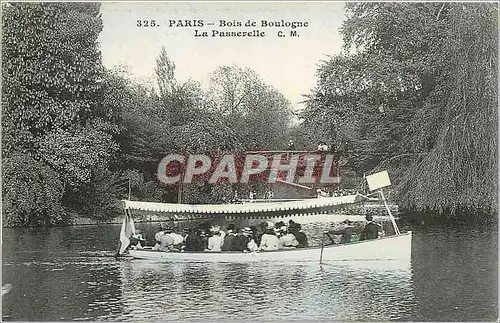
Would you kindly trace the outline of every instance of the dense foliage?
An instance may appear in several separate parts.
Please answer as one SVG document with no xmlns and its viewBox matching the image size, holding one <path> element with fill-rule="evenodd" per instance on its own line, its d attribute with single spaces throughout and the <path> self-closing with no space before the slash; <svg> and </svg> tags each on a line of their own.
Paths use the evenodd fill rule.
<svg viewBox="0 0 500 323">
<path fill-rule="evenodd" d="M 82 216 L 98 220 L 106 220 L 119 214 L 119 200 L 128 197 L 145 201 L 196 203 L 219 203 L 233 196 L 234 184 L 198 182 L 189 185 L 165 186 L 156 179 L 156 166 L 166 152 L 207 153 L 218 159 L 225 151 L 236 151 L 286 149 L 289 138 L 294 138 L 296 149 L 313 149 L 321 140 L 343 154 L 342 167 L 344 174 L 355 177 L 388 167 L 399 192 L 399 200 L 408 208 L 440 211 L 479 210 L 490 212 L 497 209 L 497 5 L 492 3 L 352 3 L 346 5 L 347 19 L 342 28 L 345 45 L 344 52 L 320 63 L 317 85 L 308 96 L 300 123 L 294 123 L 290 104 L 281 93 L 266 83 L 252 70 L 235 66 L 221 66 L 211 73 L 207 90 L 195 81 L 180 82 L 176 79 L 175 66 L 164 46 L 158 53 L 155 71 L 157 83 L 153 87 L 135 83 L 123 68 L 103 68 L 97 39 L 102 27 L 99 3 L 4 3 L 2 19 L 2 200 L 3 220 L 6 225 L 50 225 L 70 222 L 76 217 Z"/>
<path fill-rule="evenodd" d="M 349 166 L 360 175 L 378 168 L 389 168 L 398 186 L 401 204 L 408 208 L 452 213 L 458 210 L 471 210 L 493 212 L 497 209 L 497 23 L 497 4 L 489 3 L 348 3 L 347 18 L 342 29 L 345 45 L 345 53 L 323 62 L 318 71 L 318 84 L 309 97 L 304 116 L 304 128 L 313 130 L 317 129 L 317 137 L 335 143 L 343 142 L 349 145 Z"/>
<path fill-rule="evenodd" d="M 279 92 L 264 83 L 255 72 L 234 67 L 222 67 L 214 71 L 209 91 L 204 91 L 196 81 L 178 82 L 175 77 L 175 64 L 170 59 L 165 48 L 159 52 L 156 69 L 157 87 L 148 88 L 133 81 L 123 68 L 105 69 L 102 65 L 97 39 L 102 27 L 99 3 L 8 3 L 3 6 L 2 27 L 2 83 L 2 112 L 3 218 L 6 225 L 49 225 L 70 222 L 74 217 L 83 216 L 98 220 L 106 220 L 119 214 L 118 200 L 128 197 L 128 187 L 132 198 L 147 201 L 181 201 L 189 203 L 217 203 L 232 194 L 232 186 L 225 184 L 199 183 L 181 186 L 162 186 L 156 178 L 156 166 L 163 153 L 169 152 L 218 154 L 223 151 L 241 151 L 245 149 L 277 149 L 285 143 L 290 114 L 290 104 Z M 232 88 L 237 88 L 239 103 L 231 105 L 232 113 L 227 114 L 229 96 Z"/>
<path fill-rule="evenodd" d="M 3 7 L 2 24 L 2 155 L 5 166 L 3 174 L 5 181 L 3 186 L 4 206 L 4 219 L 8 223 L 35 224 L 52 224 L 65 220 L 67 212 L 75 211 L 72 204 L 65 204 L 65 196 L 72 191 L 78 191 L 80 186 L 90 182 L 92 173 L 98 169 L 106 169 L 106 163 L 116 151 L 116 145 L 110 141 L 113 128 L 107 119 L 100 116 L 100 80 L 103 73 L 97 39 L 102 27 L 99 3 L 4 3 Z M 80 199 L 85 202 L 92 203 L 90 197 L 80 193 Z M 16 182 L 20 185 L 14 191 L 9 188 Z M 17 161 L 16 167 L 6 167 Z M 15 181 L 7 183 L 9 178 Z M 28 180 L 31 175 L 36 178 Z"/>
</svg>

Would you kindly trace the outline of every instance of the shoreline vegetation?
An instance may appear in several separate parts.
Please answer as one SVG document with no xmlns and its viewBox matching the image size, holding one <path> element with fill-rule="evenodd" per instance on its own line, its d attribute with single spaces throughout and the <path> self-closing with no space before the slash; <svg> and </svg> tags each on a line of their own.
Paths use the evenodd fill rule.
<svg viewBox="0 0 500 323">
<path fill-rule="evenodd" d="M 165 44 L 158 53 L 155 71 L 157 84 L 153 86 L 136 83 L 125 67 L 105 68 L 102 63 L 98 37 L 103 27 L 99 3 L 2 3 L 2 219 L 4 227 L 62 225 L 77 217 L 102 223 L 121 216 L 119 200 L 127 197 L 130 184 L 132 199 L 155 202 L 177 202 L 178 186 L 164 186 L 155 180 L 154 167 L 164 152 L 208 153 L 218 151 L 284 150 L 291 138 L 296 149 L 314 150 L 321 141 L 341 154 L 343 184 L 354 189 L 365 175 L 387 168 L 393 181 L 394 199 L 410 218 L 418 219 L 418 214 L 433 214 L 442 221 L 467 219 L 472 222 L 497 221 L 497 198 L 497 119 L 498 3 L 346 3 L 346 18 L 340 31 L 344 41 L 343 52 L 318 63 L 316 86 L 304 95 L 304 108 L 297 113 L 283 94 L 262 80 L 257 73 L 245 67 L 221 66 L 211 73 L 209 86 L 204 90 L 197 81 L 179 82 L 175 76 L 175 64 L 168 55 L 168 49 L 177 44 Z M 253 190 L 260 192 L 266 188 L 261 182 L 246 187 L 224 183 L 211 184 L 199 182 L 182 186 L 182 202 L 191 204 L 220 203 L 237 189 L 242 196 Z"/>
</svg>

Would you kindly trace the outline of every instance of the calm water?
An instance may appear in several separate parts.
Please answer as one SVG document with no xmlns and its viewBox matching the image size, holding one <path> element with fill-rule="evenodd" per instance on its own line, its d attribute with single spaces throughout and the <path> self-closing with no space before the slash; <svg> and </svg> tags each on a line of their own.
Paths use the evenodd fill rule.
<svg viewBox="0 0 500 323">
<path fill-rule="evenodd" d="M 498 291 L 497 232 L 492 229 L 475 229 L 442 227 L 414 228 L 411 272 L 391 272 L 326 265 L 321 267 L 316 263 L 280 264 L 166 264 L 134 260 L 119 260 L 106 256 L 106 252 L 115 248 L 119 233 L 119 225 L 58 228 L 3 229 L 2 284 L 11 283 L 13 290 L 3 297 L 2 312 L 3 320 L 67 321 L 72 320 L 108 321 L 153 320 L 261 320 L 386 321 L 390 320 L 447 321 L 491 321 L 497 318 Z M 158 225 L 137 224 L 150 236 Z M 308 234 L 313 235 L 320 229 L 320 225 L 307 227 Z"/>
</svg>

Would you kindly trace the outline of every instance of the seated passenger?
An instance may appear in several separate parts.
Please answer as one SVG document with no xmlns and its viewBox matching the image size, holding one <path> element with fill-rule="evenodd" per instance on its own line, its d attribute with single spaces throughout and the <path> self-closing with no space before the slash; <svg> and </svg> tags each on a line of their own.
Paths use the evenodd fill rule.
<svg viewBox="0 0 500 323">
<path fill-rule="evenodd" d="M 283 230 L 278 242 L 278 248 L 281 249 L 292 247 L 297 247 L 299 244 L 295 236 L 292 232 L 286 231 L 286 226 L 284 232 Z"/>
<path fill-rule="evenodd" d="M 124 253 L 126 253 L 131 249 L 143 249 L 142 243 L 143 244 L 145 244 L 146 240 L 143 237 L 139 230 L 136 230 L 134 234 L 130 237 L 129 242 L 127 247 L 125 248 Z"/>
<path fill-rule="evenodd" d="M 258 247 L 254 239 L 252 229 L 249 227 L 245 227 L 242 231 L 242 237 L 244 238 L 241 238 L 242 244 L 244 243 L 242 252 L 243 251 L 251 251 L 251 252 L 255 251 L 259 248 Z"/>
<path fill-rule="evenodd" d="M 282 227 L 286 227 L 285 223 L 282 221 L 278 221 L 280 222 L 276 222 L 274 225 L 274 228 L 277 229 L 281 229 Z"/>
<path fill-rule="evenodd" d="M 206 251 L 221 251 L 221 250 L 224 240 L 221 235 L 221 233 L 218 229 L 217 231 L 214 231 L 212 236 L 208 239 L 208 246 Z"/>
<path fill-rule="evenodd" d="M 164 229 L 164 225 L 162 224 L 159 225 L 159 230 L 155 235 L 155 241 L 158 242 L 159 242 L 160 238 L 164 233 L 165 235 Z"/>
<path fill-rule="evenodd" d="M 183 229 L 183 236 L 184 244 L 187 237 L 191 231 L 191 229 L 186 227 L 186 228 Z"/>
<path fill-rule="evenodd" d="M 237 241 L 236 228 L 234 224 L 230 224 L 227 228 L 227 233 L 224 239 L 224 242 L 221 248 L 222 251 L 235 251 L 237 248 Z"/>
<path fill-rule="evenodd" d="M 344 226 L 341 239 L 341 243 L 347 243 L 351 242 L 354 229 L 354 228 L 351 221 L 347 219 L 344 221 L 343 222 Z"/>
<path fill-rule="evenodd" d="M 278 239 L 287 234 L 287 228 L 283 221 L 281 221 L 275 224 L 275 228 L 274 230 Z"/>
<path fill-rule="evenodd" d="M 170 234 L 172 232 L 173 232 L 172 228 L 168 228 L 168 227 L 164 229 L 164 233 L 160 238 L 159 246 L 157 250 L 162 251 L 171 251 L 174 247 L 174 240 Z"/>
<path fill-rule="evenodd" d="M 374 222 L 373 221 L 373 217 L 369 214 L 365 216 L 367 223 L 363 229 L 360 236 L 360 240 L 364 240 L 377 239 L 379 236 L 379 231 L 381 231 L 382 227 L 382 226 Z"/>
<path fill-rule="evenodd" d="M 255 241 L 258 246 L 260 245 L 262 237 L 268 229 L 270 229 L 274 228 L 274 224 L 271 222 L 261 222 L 257 228 L 256 236 L 255 237 Z"/>
<path fill-rule="evenodd" d="M 185 240 L 184 250 L 187 251 L 203 251 L 204 249 L 202 240 L 199 234 L 194 230 L 190 230 L 190 231 L 186 237 Z"/>
<path fill-rule="evenodd" d="M 291 225 L 290 231 L 295 237 L 298 243 L 297 248 L 301 248 L 308 247 L 308 242 L 307 237 L 305 233 L 301 231 L 301 224 L 297 223 L 295 223 L 292 227 Z"/>
<path fill-rule="evenodd" d="M 143 236 L 140 230 L 136 230 L 134 235 L 130 238 L 130 242 L 128 247 L 126 248 L 129 249 L 129 248 L 136 249 L 143 249 L 143 248 L 142 244 L 145 244 L 146 240 Z"/>
<path fill-rule="evenodd" d="M 220 235 L 222 239 L 223 240 L 224 240 L 226 233 L 224 231 L 220 230 L 220 226 L 216 225 L 212 225 L 210 228 L 210 233 L 213 234 L 216 232 L 218 232 Z"/>
<path fill-rule="evenodd" d="M 268 229 L 262 236 L 260 245 L 260 249 L 265 251 L 278 250 L 278 241 L 279 241 L 274 230 L 272 229 Z"/>
<path fill-rule="evenodd" d="M 208 245 L 208 240 L 209 236 L 208 235 L 203 228 L 198 228 L 197 231 L 196 231 L 198 236 L 200 237 L 202 248 L 201 250 L 203 250 L 207 249 Z"/>
<path fill-rule="evenodd" d="M 290 219 L 288 223 L 288 228 L 289 230 L 293 230 L 299 225 L 301 224 L 297 223 L 291 219 Z"/>
<path fill-rule="evenodd" d="M 178 250 L 179 251 L 182 249 L 184 240 L 184 237 L 178 233 L 174 231 L 175 232 L 170 233 L 170 236 L 173 238 L 174 242 L 174 249 Z"/>
<path fill-rule="evenodd" d="M 159 227 L 160 231 L 158 231 L 155 235 L 155 239 L 156 243 L 154 247 L 151 249 L 155 250 L 158 250 L 160 247 L 160 240 L 161 238 L 165 233 L 163 224 L 160 224 Z"/>
<path fill-rule="evenodd" d="M 340 243 L 346 243 L 351 242 L 354 228 L 351 221 L 347 219 L 342 222 L 340 227 L 335 229 L 336 230 L 331 230 L 328 232 L 334 235 L 340 235 Z"/>
<path fill-rule="evenodd" d="M 205 221 L 199 225 L 198 228 L 200 230 L 201 230 L 206 233 L 210 231 L 210 229 L 212 226 L 209 221 Z"/>
<path fill-rule="evenodd" d="M 248 235 L 244 233 L 244 229 L 237 231 L 236 237 L 234 241 L 234 246 L 233 251 L 245 251 L 247 246 L 247 244 L 249 241 Z"/>
<path fill-rule="evenodd" d="M 253 225 L 249 227 L 251 232 L 250 238 L 253 240 L 254 240 L 255 243 L 258 247 L 257 240 L 257 236 L 259 232 L 259 228 L 258 230 L 257 226 Z"/>
</svg>

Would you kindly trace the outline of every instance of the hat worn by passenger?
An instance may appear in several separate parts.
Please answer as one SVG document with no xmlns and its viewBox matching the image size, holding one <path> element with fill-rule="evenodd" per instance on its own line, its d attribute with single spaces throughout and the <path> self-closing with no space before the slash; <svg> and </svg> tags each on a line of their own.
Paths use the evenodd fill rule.
<svg viewBox="0 0 500 323">
<path fill-rule="evenodd" d="M 280 228 L 286 225 L 285 224 L 283 221 L 278 221 L 280 222 L 275 223 L 275 227 L 279 229 Z"/>
</svg>

